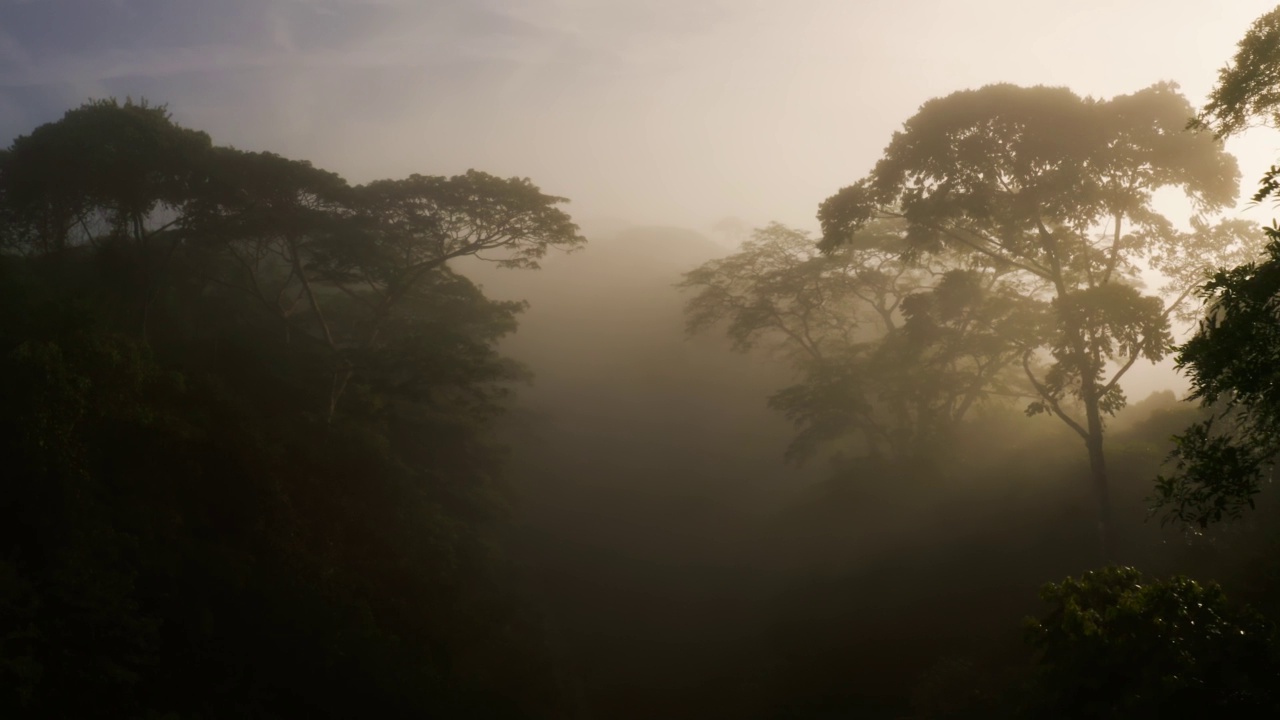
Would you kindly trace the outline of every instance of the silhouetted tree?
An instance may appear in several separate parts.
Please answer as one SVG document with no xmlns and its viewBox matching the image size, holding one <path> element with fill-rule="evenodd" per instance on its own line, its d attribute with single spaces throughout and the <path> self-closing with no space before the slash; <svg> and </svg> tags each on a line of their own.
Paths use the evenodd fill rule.
<svg viewBox="0 0 1280 720">
<path fill-rule="evenodd" d="M 1019 393 L 1009 370 L 1021 349 L 1003 336 L 1022 333 L 1014 325 L 1034 321 L 1034 310 L 1000 283 L 998 274 L 947 267 L 943 258 L 910 258 L 902 221 L 884 221 L 863 229 L 852 241 L 833 252 L 821 253 L 807 233 L 774 224 L 756 231 L 737 254 L 707 263 L 685 275 L 681 287 L 696 291 L 686 305 L 689 331 L 698 332 L 722 324 L 737 350 L 746 352 L 760 345 L 791 363 L 803 380 L 774 394 L 769 403 L 795 422 L 800 430 L 787 454 L 801 460 L 833 441 L 851 438 L 868 454 L 901 457 L 931 449 L 978 403 L 992 396 Z"/>
<path fill-rule="evenodd" d="M 555 717 L 560 699 L 537 619 L 518 599 L 492 527 L 503 512 L 502 451 L 492 440 L 492 425 L 523 369 L 496 352 L 497 341 L 514 330 L 522 302 L 493 302 L 447 261 L 490 251 L 510 267 L 533 267 L 547 249 L 582 243 L 568 215 L 526 179 L 505 180 L 474 171 L 455 178 L 414 177 L 356 188 L 308 163 L 213 146 L 206 135 L 175 126 L 163 108 L 109 101 L 84 106 L 18 140 L 0 158 L 0 436 L 6 467 L 0 513 L 0 710 L 7 717 Z"/>
<path fill-rule="evenodd" d="M 907 223 L 906 239 L 918 253 L 955 252 L 1017 284 L 1019 291 L 1048 305 L 1051 317 L 1038 334 L 1010 339 L 1021 345 L 1025 375 L 1038 396 L 1027 412 L 1052 414 L 1077 433 L 1087 448 L 1103 553 L 1112 553 L 1111 513 L 1103 442 L 1105 418 L 1125 405 L 1119 381 L 1139 359 L 1160 360 L 1170 344 L 1169 321 L 1209 268 L 1250 256 L 1254 234 L 1246 222 L 1226 221 L 1213 225 L 1198 215 L 1190 232 L 1180 231 L 1151 205 L 1156 190 L 1179 189 L 1202 215 L 1232 204 L 1239 180 L 1235 161 L 1210 137 L 1183 131 L 1192 108 L 1171 84 L 1162 84 L 1104 101 L 1080 97 L 1063 88 L 994 85 L 930 100 L 896 135 L 868 177 L 831 197 L 820 206 L 824 248 L 838 248 L 874 218 L 900 218 Z M 1143 293 L 1138 275 L 1142 262 L 1168 279 L 1157 295 Z"/>
<path fill-rule="evenodd" d="M 90 102 L 66 113 L 59 121 L 42 125 L 29 135 L 17 137 L 0 161 L 0 183 L 9 223 L 3 246 L 27 254 L 58 254 L 75 247 L 111 243 L 134 258 L 120 270 L 128 273 L 133 299 L 130 309 L 145 337 L 149 316 L 186 220 L 184 211 L 202 182 L 200 161 L 212 148 L 209 135 L 177 125 L 164 105 L 110 99 Z"/>
<path fill-rule="evenodd" d="M 1258 18 L 1239 42 L 1236 54 L 1231 61 L 1219 71 L 1218 81 L 1209 96 L 1209 101 L 1193 121 L 1193 127 L 1210 130 L 1220 139 L 1239 133 L 1255 123 L 1273 126 L 1280 125 L 1280 117 L 1276 116 L 1280 108 L 1280 7 Z"/>
<path fill-rule="evenodd" d="M 1280 227 L 1274 225 L 1261 233 L 1268 242 L 1261 258 L 1219 269 L 1198 291 L 1204 302 L 1204 315 L 1194 336 L 1177 350 L 1178 366 L 1191 380 L 1192 396 L 1214 415 L 1190 426 L 1176 438 L 1176 446 L 1170 457 L 1176 464 L 1172 473 L 1158 477 L 1154 502 L 1165 514 L 1165 519 L 1205 526 L 1223 519 L 1239 517 L 1261 489 L 1280 449 L 1276 439 L 1280 424 L 1280 397 L 1276 392 L 1277 364 L 1280 359 L 1280 335 L 1276 329 L 1276 299 L 1280 294 Z M 1274 125 L 1280 104 L 1280 7 L 1258 18 L 1239 43 L 1236 55 L 1220 74 L 1209 101 L 1191 125 L 1225 139 L 1257 123 Z M 1273 166 L 1264 176 L 1253 199 L 1257 203 L 1274 196 L 1280 188 L 1280 169 Z"/>
<path fill-rule="evenodd" d="M 473 170 L 451 178 L 414 175 L 404 180 L 383 180 L 352 189 L 337 175 L 268 153 L 246 153 L 219 148 L 211 164 L 214 178 L 198 209 L 197 236 L 209 247 L 228 256 L 230 276 L 213 280 L 238 285 L 283 321 L 286 331 L 296 329 L 324 344 L 334 357 L 326 410 L 331 419 L 356 370 L 353 357 L 377 350 L 386 327 L 401 312 L 405 299 L 460 257 L 478 257 L 508 268 L 538 268 L 537 260 L 552 248 L 571 250 L 585 242 L 567 214 L 558 208 L 566 199 L 547 195 L 525 178 L 503 179 Z M 340 321 L 324 308 L 337 293 L 351 306 Z"/>
<path fill-rule="evenodd" d="M 1208 309 L 1195 335 L 1178 349 L 1178 367 L 1191 378 L 1192 397 L 1213 410 L 1213 416 L 1192 425 L 1179 435 L 1170 458 L 1176 463 L 1172 474 L 1158 476 L 1154 501 L 1168 519 L 1205 526 L 1226 518 L 1238 518 L 1245 507 L 1251 507 L 1280 449 L 1280 398 L 1277 394 L 1277 374 L 1280 370 L 1280 334 L 1276 326 L 1276 299 L 1280 294 L 1280 230 L 1268 227 L 1267 234 L 1271 239 L 1263 260 L 1220 271 L 1200 290 Z"/>
</svg>

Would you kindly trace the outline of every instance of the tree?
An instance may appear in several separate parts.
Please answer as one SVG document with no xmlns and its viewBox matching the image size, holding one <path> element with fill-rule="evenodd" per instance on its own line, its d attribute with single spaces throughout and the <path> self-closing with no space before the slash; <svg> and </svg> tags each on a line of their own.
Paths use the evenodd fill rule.
<svg viewBox="0 0 1280 720">
<path fill-rule="evenodd" d="M 115 252 L 137 255 L 121 262 L 122 286 L 135 288 L 144 338 L 163 274 L 181 245 L 196 245 L 227 260 L 221 265 L 205 264 L 202 271 L 210 282 L 240 287 L 278 319 L 284 332 L 323 343 L 329 349 L 331 366 L 325 410 L 331 419 L 355 372 L 350 356 L 373 350 L 406 296 L 454 259 L 468 256 L 491 260 L 504 267 L 533 269 L 551 248 L 570 250 L 586 242 L 562 206 L 566 199 L 545 194 L 527 178 L 500 178 L 474 170 L 451 178 L 416 175 L 351 188 L 339 175 L 270 153 L 254 153 L 213 146 L 208 135 L 176 125 L 165 106 L 109 100 L 88 103 L 18 139 L 0 157 L 0 196 L 3 200 L 4 243 L 11 251 L 46 255 L 79 246 L 112 246 Z M 336 328 L 325 310 L 332 294 L 344 294 L 364 309 Z"/>
<path fill-rule="evenodd" d="M 1280 398 L 1276 390 L 1280 337 L 1276 330 L 1276 298 L 1280 296 L 1280 225 L 1263 229 L 1268 244 L 1260 258 L 1223 266 L 1198 290 L 1205 310 L 1194 337 L 1177 349 L 1178 366 L 1192 381 L 1192 397 L 1213 413 L 1211 417 L 1191 425 L 1178 438 L 1169 459 L 1175 462 L 1171 474 L 1158 476 L 1153 501 L 1168 520 L 1205 526 L 1229 518 L 1236 518 L 1252 506 L 1280 451 Z M 1221 139 L 1238 133 L 1257 123 L 1275 126 L 1280 108 L 1280 11 L 1280 7 L 1258 18 L 1239 43 L 1235 57 L 1219 74 L 1219 80 L 1193 125 Z M 1275 196 L 1280 188 L 1280 168 L 1273 166 L 1264 176 L 1253 198 L 1256 203 Z"/>
<path fill-rule="evenodd" d="M 446 272 L 449 261 L 468 256 L 493 261 L 506 268 L 537 269 L 539 259 L 553 248 L 572 250 L 585 242 L 567 213 L 557 207 L 567 200 L 545 194 L 526 178 L 503 179 L 474 170 L 451 178 L 415 175 L 403 180 L 383 180 L 351 188 L 338 175 L 269 153 L 248 153 L 218 148 L 209 185 L 194 213 L 193 233 L 206 247 L 228 258 L 227 274 L 210 280 L 239 287 L 280 320 L 286 333 L 297 332 L 325 346 L 332 357 L 326 412 L 331 419 L 357 370 L 356 356 L 366 357 L 384 344 L 384 332 L 420 287 L 437 285 L 435 275 Z"/>
<path fill-rule="evenodd" d="M 178 126 L 165 106 L 150 105 L 146 100 L 120 102 L 110 99 L 90 102 L 67 112 L 61 120 L 38 127 L 29 135 L 17 137 L 3 157 L 2 179 L 6 206 L 35 230 L 29 251 L 55 252 L 108 237 L 122 237 L 141 244 L 151 235 L 181 222 L 176 218 L 191 195 L 200 156 L 211 147 L 209 135 Z"/>
<path fill-rule="evenodd" d="M 1239 133 L 1255 123 L 1280 127 L 1280 6 L 1257 19 L 1239 42 L 1236 54 L 1231 62 L 1219 71 L 1218 81 L 1209 96 L 1209 101 L 1192 122 L 1193 127 L 1210 130 L 1221 139 Z"/>
<path fill-rule="evenodd" d="M 205 185 L 194 199 L 187 218 L 190 239 L 196 247 L 207 250 L 226 261 L 223 269 L 201 257 L 209 280 L 244 291 L 281 320 L 287 338 L 295 331 L 316 336 L 333 350 L 337 345 L 307 267 L 313 246 L 323 238 L 349 231 L 350 221 L 346 202 L 351 190 L 346 181 L 334 173 L 315 168 L 309 162 L 290 160 L 271 153 L 248 153 L 229 148 L 217 148 L 207 156 Z"/>
<path fill-rule="evenodd" d="M 358 187 L 307 162 L 213 146 L 205 135 L 175 126 L 161 109 L 109 102 L 90 104 L 17 140 L 0 158 L 0 449 L 8 460 L 0 529 L 0 709 L 13 717 L 84 717 L 109 712 L 141 717 L 557 716 L 557 692 L 536 618 L 516 597 L 492 525 L 503 514 L 502 459 L 491 428 L 522 368 L 496 351 L 499 340 L 513 331 L 523 303 L 491 301 L 449 261 L 476 252 L 515 267 L 534 267 L 541 253 L 583 242 L 561 204 L 528 181 L 473 172 L 454 178 L 415 177 Z"/>
<path fill-rule="evenodd" d="M 1080 97 L 1064 88 L 993 85 L 928 101 L 897 133 L 868 177 L 824 201 L 819 212 L 825 249 L 839 248 L 871 220 L 896 217 L 907 222 L 906 239 L 915 251 L 926 256 L 944 251 L 958 253 L 1046 306 L 1049 320 L 1037 331 L 1009 339 L 1021 347 L 1024 372 L 1037 397 L 1027 412 L 1053 414 L 1079 436 L 1087 449 L 1103 554 L 1113 553 L 1113 531 L 1103 442 L 1105 419 L 1125 405 L 1119 381 L 1138 360 L 1160 360 L 1170 343 L 1169 316 L 1179 310 L 1206 269 L 1247 254 L 1251 236 L 1246 223 L 1227 221 L 1209 226 L 1206 215 L 1230 205 L 1236 197 L 1238 172 L 1235 161 L 1212 138 L 1183 131 L 1192 108 L 1172 84 L 1161 84 L 1107 101 Z M 1198 212 L 1190 231 L 1179 230 L 1153 207 L 1153 195 L 1161 189 L 1178 189 Z M 1155 293 L 1143 292 L 1140 274 L 1144 263 L 1169 281 Z"/>
<path fill-rule="evenodd" d="M 737 350 L 745 352 L 759 346 L 791 363 L 802 381 L 771 396 L 770 403 L 800 428 L 788 451 L 788 458 L 801 460 L 836 441 L 852 441 L 858 450 L 870 456 L 904 458 L 933 449 L 975 406 L 993 394 L 1017 394 L 1006 376 L 1019 351 L 1002 337 L 1018 321 L 1027 322 L 1027 307 L 998 283 L 998 274 L 946 267 L 939 259 L 908 258 L 902 220 L 874 223 L 835 251 L 821 254 L 808 234 L 776 224 L 757 230 L 739 252 L 686 273 L 680 286 L 695 291 L 686 304 L 689 331 L 698 332 L 721 324 Z"/>
<path fill-rule="evenodd" d="M 1276 694 L 1277 669 L 1272 625 L 1255 612 L 1230 604 L 1219 586 L 1178 577 L 1158 581 L 1130 568 L 1110 567 L 1044 587 L 1040 595 L 1051 611 L 1028 625 L 1027 640 L 1039 653 L 1037 673 L 1029 700 L 1028 717 L 1054 718 L 1264 717 L 1275 713 L 1280 699 Z"/>
<path fill-rule="evenodd" d="M 30 135 L 18 137 L 0 157 L 0 191 L 9 221 L 4 246 L 22 253 L 59 254 L 74 247 L 112 243 L 143 261 L 128 263 L 141 332 L 146 336 L 149 313 L 156 299 L 160 278 L 167 270 L 186 218 L 184 212 L 201 180 L 202 160 L 212 147 L 208 134 L 177 126 L 165 105 L 110 99 L 90 102 L 67 112 L 61 120 L 38 127 Z"/>
<path fill-rule="evenodd" d="M 1226 518 L 1239 518 L 1246 507 L 1252 508 L 1280 448 L 1280 395 L 1276 395 L 1280 360 L 1280 334 L 1276 327 L 1276 298 L 1280 296 L 1280 228 L 1266 228 L 1269 241 L 1263 259 L 1220 270 L 1199 290 L 1207 311 L 1194 336 L 1177 349 L 1178 368 L 1189 376 L 1192 388 L 1191 397 L 1213 412 L 1209 418 L 1195 423 L 1175 438 L 1175 447 L 1169 459 L 1175 462 L 1171 474 L 1157 476 L 1154 503 L 1165 512 L 1165 519 L 1207 527 Z"/>
</svg>

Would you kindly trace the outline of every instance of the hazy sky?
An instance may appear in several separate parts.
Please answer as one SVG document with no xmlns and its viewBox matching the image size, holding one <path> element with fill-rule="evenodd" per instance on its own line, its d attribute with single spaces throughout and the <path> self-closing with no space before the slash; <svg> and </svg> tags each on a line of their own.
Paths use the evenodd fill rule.
<svg viewBox="0 0 1280 720">
<path fill-rule="evenodd" d="M 869 169 L 896 128 L 928 98 L 993 82 L 1065 85 L 1082 94 L 1107 97 L 1171 79 L 1198 105 L 1252 20 L 1272 8 L 1275 0 L 1033 0 L 0 0 L 0 142 L 53 118 L 90 97 L 134 95 L 168 103 L 180 123 L 209 131 L 217 142 L 308 159 L 358 182 L 413 173 L 453 174 L 472 167 L 504 175 L 527 175 L 548 192 L 570 197 L 574 216 L 681 225 L 703 230 L 727 215 L 758 225 L 774 220 L 813 229 L 816 204 Z M 1228 146 L 1241 157 L 1247 189 L 1280 152 L 1278 134 L 1256 132 Z M 1257 208 L 1248 216 L 1267 221 L 1273 209 Z"/>
<path fill-rule="evenodd" d="M 574 213 L 707 228 L 718 218 L 735 214 L 756 225 L 775 219 L 812 228 L 816 203 L 867 171 L 892 133 L 927 98 L 998 81 L 1067 85 L 1080 93 L 1111 97 L 1170 78 L 1198 103 L 1252 20 L 1275 5 L 1264 0 L 1213 2 L 1178 0 L 774 0 L 0 0 L 0 139 L 7 140 L 89 97 L 139 95 L 169 104 L 180 122 L 209 131 L 218 142 L 305 158 L 357 181 L 411 173 L 452 174 L 473 167 L 505 175 L 527 175 L 546 190 L 572 198 Z M 1250 182 L 1273 156 L 1269 144 L 1245 172 Z"/>
</svg>

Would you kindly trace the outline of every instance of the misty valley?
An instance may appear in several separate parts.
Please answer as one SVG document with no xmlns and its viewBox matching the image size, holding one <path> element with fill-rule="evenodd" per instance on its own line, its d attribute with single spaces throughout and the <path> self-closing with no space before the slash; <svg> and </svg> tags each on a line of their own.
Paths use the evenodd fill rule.
<svg viewBox="0 0 1280 720">
<path fill-rule="evenodd" d="M 1241 217 L 1240 202 L 1271 209 L 1280 198 L 1280 168 L 1249 178 L 1227 145 L 1257 126 L 1280 127 L 1280 7 L 1247 27 L 1203 104 L 1169 81 L 1098 98 L 1058 84 L 997 83 L 937 92 L 883 136 L 866 167 L 832 156 L 845 178 L 812 198 L 812 225 L 727 217 L 702 229 L 583 211 L 551 181 L 477 169 L 359 181 L 282 150 L 240 148 L 180 119 L 183 107 L 130 97 L 88 100 L 23 129 L 0 154 L 0 664 L 0 716 L 15 718 L 306 718 L 787 719 L 1280 718 L 1280 497 L 1271 486 L 1280 439 L 1280 230 Z"/>
</svg>

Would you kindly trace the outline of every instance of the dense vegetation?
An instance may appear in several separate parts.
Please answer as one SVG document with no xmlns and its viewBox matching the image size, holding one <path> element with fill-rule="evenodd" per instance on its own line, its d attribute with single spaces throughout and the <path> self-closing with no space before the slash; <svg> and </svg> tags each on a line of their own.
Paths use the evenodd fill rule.
<svg viewBox="0 0 1280 720">
<path fill-rule="evenodd" d="M 303 161 L 223 146 L 146 102 L 90 101 L 0 150 L 0 442 L 6 468 L 0 510 L 0 711 L 5 717 L 980 718 L 1272 717 L 1280 714 L 1280 500 L 1265 492 L 1278 453 L 1280 233 L 1221 215 L 1237 198 L 1239 173 L 1221 138 L 1280 117 L 1280 9 L 1258 19 L 1199 115 L 1171 83 L 1102 101 L 1057 88 L 994 85 L 930 100 L 893 137 L 872 172 L 820 204 L 821 239 L 777 223 L 754 231 L 730 254 L 694 233 L 668 228 L 598 228 L 586 239 L 556 198 L 527 180 L 472 172 L 355 184 Z M 1174 353 L 1200 407 L 1162 393 L 1132 404 L 1119 383 L 1133 367 Z M 1156 207 L 1173 191 L 1198 213 L 1182 228 Z M 1171 347 L 1174 320 L 1200 323 L 1188 343 Z M 1271 170 L 1254 200 L 1275 198 L 1280 170 Z"/>
<path fill-rule="evenodd" d="M 536 618 L 514 599 L 488 527 L 503 510 L 498 472 L 501 457 L 488 429 L 520 368 L 496 354 L 495 341 L 514 329 L 519 303 L 491 301 L 446 262 L 485 250 L 510 266 L 531 266 L 549 248 L 582 242 L 568 216 L 526 179 L 504 180 L 476 172 L 454 178 L 416 177 L 355 187 L 304 162 L 213 146 L 207 136 L 174 125 L 163 107 L 98 101 L 16 140 L 0 161 L 5 216 L 0 351 L 6 482 L 3 504 L 2 683 L 5 716 L 338 717 L 478 713 L 494 716 L 554 716 L 557 698 Z"/>
<path fill-rule="evenodd" d="M 798 383 L 775 393 L 770 400 L 799 426 L 792 454 L 835 453 L 848 475 L 916 478 L 922 472 L 962 482 L 965 444 L 975 445 L 974 431 L 1019 402 L 1027 415 L 1053 415 L 1084 442 L 1103 561 L 1147 555 L 1146 561 L 1179 567 L 1187 559 L 1159 552 L 1117 523 L 1105 439 L 1128 401 L 1118 383 L 1138 361 L 1159 361 L 1171 350 L 1170 319 L 1195 320 L 1201 314 L 1187 301 L 1197 294 L 1207 303 L 1199 332 L 1176 354 L 1205 410 L 1170 446 L 1173 474 L 1158 476 L 1150 502 L 1164 521 L 1200 531 L 1253 508 L 1277 451 L 1274 389 L 1277 231 L 1214 215 L 1235 203 L 1239 173 L 1218 140 L 1257 119 L 1274 120 L 1278 11 L 1258 20 L 1200 116 L 1170 83 L 1107 100 L 1081 98 L 1063 88 L 993 85 L 928 101 L 894 136 L 870 174 L 820 205 L 821 243 L 780 225 L 761 229 L 730 258 L 714 260 L 687 274 L 689 328 L 695 332 L 722 326 L 740 352 L 764 346 L 791 360 Z M 961 706 L 924 711 L 926 716 L 1162 717 L 1220 713 L 1251 717 L 1278 712 L 1272 626 L 1226 603 L 1218 587 L 1176 577 L 1164 582 L 1115 567 L 1044 589 L 1051 610 L 1029 632 L 1038 665 L 1014 672 L 1023 678 L 982 700 L 953 687 Z M 1155 208 L 1155 194 L 1172 189 L 1184 195 L 1197 215 L 1182 229 Z M 1271 169 L 1254 201 L 1275 195 L 1277 170 Z M 1248 532 L 1235 551 L 1260 541 Z M 1146 291 L 1152 273 L 1164 284 Z"/>
</svg>

